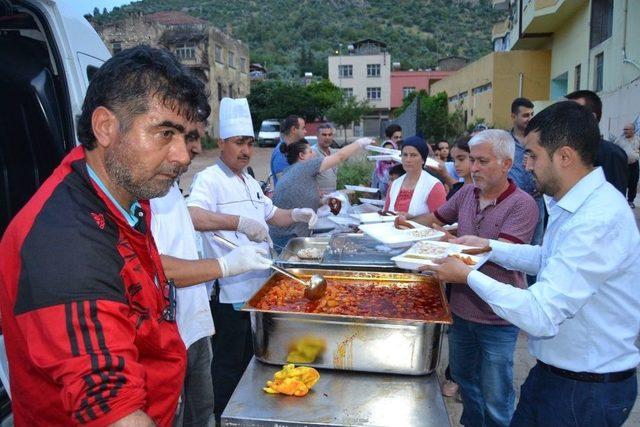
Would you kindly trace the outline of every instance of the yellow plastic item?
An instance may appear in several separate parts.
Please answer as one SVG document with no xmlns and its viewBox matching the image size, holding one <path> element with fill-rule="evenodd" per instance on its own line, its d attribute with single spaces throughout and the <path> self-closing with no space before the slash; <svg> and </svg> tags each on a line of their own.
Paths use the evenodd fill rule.
<svg viewBox="0 0 640 427">
<path fill-rule="evenodd" d="M 267 381 L 266 386 L 262 389 L 266 392 L 272 394 L 279 393 L 296 396 L 305 396 L 311 388 L 318 380 L 320 376 L 319 372 L 315 369 L 310 367 L 296 367 L 292 364 L 287 364 L 279 371 L 275 373 L 272 381 Z"/>
</svg>

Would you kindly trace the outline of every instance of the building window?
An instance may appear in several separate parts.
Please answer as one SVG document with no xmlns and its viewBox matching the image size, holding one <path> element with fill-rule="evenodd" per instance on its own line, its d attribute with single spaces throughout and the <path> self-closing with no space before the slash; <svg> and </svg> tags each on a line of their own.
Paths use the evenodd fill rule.
<svg viewBox="0 0 640 427">
<path fill-rule="evenodd" d="M 228 97 L 233 98 L 233 86 L 234 85 L 230 84 L 228 86 Z"/>
<path fill-rule="evenodd" d="M 551 80 L 551 100 L 557 100 L 565 96 L 568 92 L 568 72 L 564 72 Z"/>
<path fill-rule="evenodd" d="M 595 92 L 599 92 L 603 90 L 603 77 L 604 53 L 602 52 L 595 56 L 595 67 L 594 90 Z"/>
<path fill-rule="evenodd" d="M 218 99 L 219 103 L 223 97 L 222 90 L 222 85 L 221 83 L 217 83 Z"/>
<path fill-rule="evenodd" d="M 115 42 L 111 44 L 112 50 L 112 52 L 114 55 L 122 51 L 122 46 L 120 42 Z"/>
<path fill-rule="evenodd" d="M 492 83 L 488 83 L 483 85 L 482 85 L 472 89 L 472 93 L 473 95 L 477 95 L 491 90 L 492 88 Z"/>
<path fill-rule="evenodd" d="M 218 63 L 223 63 L 222 52 L 222 47 L 218 45 L 215 45 L 215 61 L 220 62 Z"/>
<path fill-rule="evenodd" d="M 581 64 L 579 64 L 575 67 L 574 78 L 574 91 L 580 90 L 581 74 Z"/>
<path fill-rule="evenodd" d="M 232 68 L 235 68 L 235 59 L 234 54 L 232 51 L 228 51 L 228 66 Z"/>
<path fill-rule="evenodd" d="M 416 91 L 416 88 L 414 87 L 403 87 L 403 98 L 405 98 L 411 94 L 412 93 Z"/>
<path fill-rule="evenodd" d="M 367 64 L 367 77 L 380 77 L 380 74 L 381 68 L 380 64 Z"/>
<path fill-rule="evenodd" d="M 242 57 L 239 60 L 239 67 L 241 72 L 246 73 L 246 59 Z"/>
<path fill-rule="evenodd" d="M 344 97 L 353 97 L 353 88 L 342 88 L 342 92 Z"/>
<path fill-rule="evenodd" d="M 176 53 L 175 51 L 176 57 L 180 60 L 191 60 L 195 58 L 195 44 L 181 44 L 176 46 Z"/>
<path fill-rule="evenodd" d="M 613 0 L 592 0 L 591 5 L 590 39 L 590 48 L 594 47 L 606 40 L 612 35 L 613 11 Z"/>
<path fill-rule="evenodd" d="M 367 90 L 367 99 L 370 100 L 380 100 L 381 98 L 381 88 L 379 87 L 368 87 Z"/>
<path fill-rule="evenodd" d="M 352 78 L 353 76 L 353 66 L 351 65 L 339 65 L 338 67 L 339 73 L 339 77 L 342 78 Z"/>
</svg>

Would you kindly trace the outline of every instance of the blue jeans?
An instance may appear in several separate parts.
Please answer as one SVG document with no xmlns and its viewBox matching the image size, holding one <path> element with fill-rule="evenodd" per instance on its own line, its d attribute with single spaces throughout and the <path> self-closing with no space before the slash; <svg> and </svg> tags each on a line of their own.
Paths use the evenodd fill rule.
<svg viewBox="0 0 640 427">
<path fill-rule="evenodd" d="M 515 393 L 513 387 L 513 357 L 519 329 L 513 325 L 503 326 L 486 325 L 466 320 L 454 315 L 454 322 L 449 332 L 449 362 L 453 379 L 459 385 L 463 404 L 463 412 L 459 422 L 467 427 L 508 426 L 514 410 Z"/>
<path fill-rule="evenodd" d="M 527 378 L 521 389 L 521 396 L 511 424 L 513 427 L 538 426 L 567 427 L 571 426 L 590 427 L 605 427 L 621 426 L 627 418 L 634 404 L 637 394 L 637 379 L 635 375 L 625 380 L 619 382 L 601 383 L 581 382 L 559 376 L 536 365 L 531 369 Z"/>
</svg>

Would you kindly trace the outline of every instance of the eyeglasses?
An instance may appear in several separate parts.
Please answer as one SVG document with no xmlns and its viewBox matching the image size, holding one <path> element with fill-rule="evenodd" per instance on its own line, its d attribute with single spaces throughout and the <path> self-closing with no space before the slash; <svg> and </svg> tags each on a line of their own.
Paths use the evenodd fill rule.
<svg viewBox="0 0 640 427">
<path fill-rule="evenodd" d="M 165 308 L 164 308 L 162 313 L 162 317 L 165 321 L 172 322 L 176 322 L 176 309 L 177 305 L 176 296 L 176 288 L 175 283 L 170 278 L 163 287 L 163 294 L 166 304 Z"/>
</svg>

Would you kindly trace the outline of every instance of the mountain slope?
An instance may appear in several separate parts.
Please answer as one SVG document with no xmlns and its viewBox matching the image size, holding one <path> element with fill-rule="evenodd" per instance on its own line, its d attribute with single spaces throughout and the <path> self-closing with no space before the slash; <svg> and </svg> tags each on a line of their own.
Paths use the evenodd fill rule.
<svg viewBox="0 0 640 427">
<path fill-rule="evenodd" d="M 492 10 L 489 0 L 466 1 L 462 0 L 165 0 L 143 0 L 114 10 L 110 14 L 94 16 L 94 21 L 103 22 L 120 18 L 130 12 L 150 13 L 167 10 L 180 10 L 207 20 L 223 30 L 230 24 L 233 35 L 249 44 L 251 51 L 251 62 L 261 62 L 273 73 L 281 77 L 301 76 L 306 70 L 318 75 L 327 75 L 327 56 L 335 54 L 341 42 L 344 53 L 348 44 L 363 38 L 373 38 L 386 42 L 393 62 L 401 62 L 403 69 L 431 67 L 440 56 L 461 55 L 473 60 L 491 51 L 490 39 L 491 25 L 501 18 L 501 13 Z"/>
</svg>

